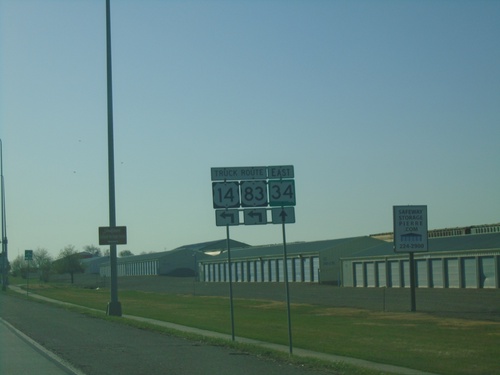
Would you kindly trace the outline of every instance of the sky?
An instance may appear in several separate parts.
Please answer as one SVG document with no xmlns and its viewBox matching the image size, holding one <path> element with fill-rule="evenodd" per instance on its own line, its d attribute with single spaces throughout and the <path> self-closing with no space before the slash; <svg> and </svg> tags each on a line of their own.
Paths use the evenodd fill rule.
<svg viewBox="0 0 500 375">
<path fill-rule="evenodd" d="M 164 0 L 111 0 L 111 17 L 114 141 L 117 225 L 127 226 L 127 244 L 117 248 L 137 254 L 170 250 L 183 245 L 227 238 L 225 227 L 216 226 L 212 195 L 211 167 L 293 165 L 296 191 L 295 223 L 285 225 L 286 242 L 345 238 L 392 231 L 392 206 L 397 205 L 427 205 L 429 229 L 496 223 L 500 222 L 500 42 L 500 1 L 469 0 L 369 1 L 284 0 L 196 1 Z M 98 226 L 109 226 L 105 0 L 0 0 L 0 130 L 5 188 L 8 247 L 11 261 L 27 249 L 44 248 L 55 258 L 68 244 L 80 250 L 89 245 L 98 246 Z M 230 238 L 253 245 L 283 243 L 282 225 L 230 226 Z"/>
</svg>

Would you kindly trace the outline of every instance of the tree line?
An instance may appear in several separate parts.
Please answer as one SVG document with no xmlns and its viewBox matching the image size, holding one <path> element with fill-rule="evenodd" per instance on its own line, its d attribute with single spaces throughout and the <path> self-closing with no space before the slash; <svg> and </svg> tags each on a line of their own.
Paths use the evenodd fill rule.
<svg viewBox="0 0 500 375">
<path fill-rule="evenodd" d="M 10 263 L 10 272 L 13 276 L 18 277 L 26 278 L 29 273 L 36 273 L 41 281 L 48 282 L 52 274 L 70 274 L 72 283 L 74 282 L 74 274 L 84 272 L 84 266 L 81 261 L 83 258 L 105 256 L 109 255 L 109 249 L 103 253 L 100 248 L 93 245 L 84 246 L 83 252 L 78 252 L 73 245 L 69 245 L 61 249 L 57 258 L 52 257 L 47 249 L 43 248 L 39 248 L 33 251 L 33 258 L 31 261 L 25 260 L 24 255 L 19 255 Z"/>
<path fill-rule="evenodd" d="M 103 251 L 99 248 L 93 245 L 84 246 L 82 252 L 78 252 L 74 245 L 69 245 L 60 250 L 59 254 L 56 258 L 52 257 L 47 249 L 43 248 L 38 248 L 33 251 L 33 258 L 31 261 L 25 260 L 24 255 L 18 255 L 9 265 L 11 276 L 26 278 L 28 274 L 36 273 L 41 281 L 48 282 L 52 274 L 70 274 L 72 284 L 74 281 L 74 275 L 85 271 L 84 265 L 82 259 L 105 256 L 109 256 L 109 248 Z M 129 250 L 122 250 L 119 254 L 120 257 L 133 256 L 134 254 Z"/>
</svg>

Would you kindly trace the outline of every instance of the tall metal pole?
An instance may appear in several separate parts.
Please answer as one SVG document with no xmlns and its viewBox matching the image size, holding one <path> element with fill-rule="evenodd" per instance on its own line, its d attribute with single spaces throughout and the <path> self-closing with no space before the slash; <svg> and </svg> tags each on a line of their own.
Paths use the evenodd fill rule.
<svg viewBox="0 0 500 375">
<path fill-rule="evenodd" d="M 114 160 L 113 115 L 112 84 L 111 37 L 110 10 L 110 0 L 106 0 L 106 35 L 107 57 L 107 101 L 108 123 L 108 167 L 109 189 L 109 223 L 110 227 L 116 227 L 115 185 Z M 116 244 L 111 244 L 110 249 L 111 286 L 111 300 L 108 304 L 107 311 L 107 315 L 118 316 L 122 315 L 121 305 L 118 299 L 117 272 L 117 248 Z"/>
<path fill-rule="evenodd" d="M 5 190 L 3 170 L 3 144 L 0 138 L 0 177 L 1 192 L 0 196 L 2 207 L 1 213 L 2 227 L 1 229 L 2 235 L 1 241 L 2 245 L 2 290 L 6 291 L 8 283 L 8 266 L 7 268 L 8 258 L 7 248 L 8 244 L 6 225 L 6 219 L 5 196 Z"/>
</svg>

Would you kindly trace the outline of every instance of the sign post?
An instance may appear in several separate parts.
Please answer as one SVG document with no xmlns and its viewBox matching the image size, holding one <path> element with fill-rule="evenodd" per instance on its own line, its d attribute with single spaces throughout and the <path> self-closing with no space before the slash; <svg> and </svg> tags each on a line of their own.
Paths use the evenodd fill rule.
<svg viewBox="0 0 500 375">
<path fill-rule="evenodd" d="M 287 308 L 287 320 L 288 326 L 289 348 L 289 352 L 291 356 L 293 350 L 292 339 L 291 316 L 290 298 L 289 289 L 288 269 L 287 252 L 286 242 L 285 223 L 286 216 L 282 214 L 282 224 L 283 246 L 284 271 L 285 285 L 286 298 Z"/>
<path fill-rule="evenodd" d="M 232 267 L 231 263 L 230 242 L 229 227 L 227 224 L 226 228 L 226 232 L 228 259 L 228 269 L 229 283 L 230 305 L 230 311 L 231 327 L 232 341 L 235 341 L 234 315 L 233 293 L 232 280 Z"/>
<path fill-rule="evenodd" d="M 393 206 L 394 236 L 394 252 L 399 253 L 405 252 L 409 253 L 409 266 L 410 288 L 411 301 L 410 302 L 410 311 L 416 312 L 416 290 L 415 269 L 414 252 L 424 252 L 428 251 L 428 235 L 427 212 L 427 206 L 421 205 L 419 206 Z"/>
<path fill-rule="evenodd" d="M 24 258 L 26 262 L 27 260 L 28 265 L 27 272 L 27 285 L 26 292 L 27 290 L 27 295 L 29 295 L 29 284 L 30 268 L 30 264 L 33 259 L 33 250 L 25 250 L 25 254 Z"/>
<path fill-rule="evenodd" d="M 110 247 L 111 284 L 111 300 L 108 304 L 106 314 L 112 316 L 122 316 L 121 304 L 118 300 L 118 292 L 117 279 L 118 275 L 117 268 L 117 245 L 127 244 L 127 231 L 125 226 L 117 226 L 113 225 L 108 227 L 99 227 L 99 245 L 109 245 Z M 113 223 L 116 222 L 114 218 Z"/>
</svg>

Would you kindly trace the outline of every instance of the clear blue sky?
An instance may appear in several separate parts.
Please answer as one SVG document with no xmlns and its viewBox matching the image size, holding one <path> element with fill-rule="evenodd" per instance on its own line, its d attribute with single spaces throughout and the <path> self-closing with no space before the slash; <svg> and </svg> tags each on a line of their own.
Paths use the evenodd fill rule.
<svg viewBox="0 0 500 375">
<path fill-rule="evenodd" d="M 500 222 L 500 1 L 313 1 L 209 1 L 111 0 L 117 223 L 128 227 L 128 245 L 118 248 L 136 253 L 169 250 L 181 245 L 226 238 L 225 228 L 215 226 L 210 174 L 210 167 L 294 165 L 297 196 L 296 223 L 287 226 L 287 241 L 308 241 L 365 235 L 392 230 L 392 205 L 428 205 L 429 229 Z M 3 146 L 9 252 L 11 260 L 26 249 L 46 248 L 54 257 L 68 244 L 77 248 L 98 243 L 98 227 L 108 225 L 105 0 L 0 0 L 0 134 Z M 231 238 L 254 245 L 282 242 L 280 225 L 250 226 L 231 227 Z"/>
</svg>

